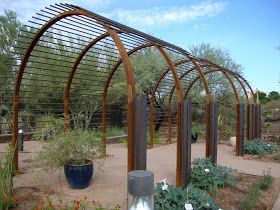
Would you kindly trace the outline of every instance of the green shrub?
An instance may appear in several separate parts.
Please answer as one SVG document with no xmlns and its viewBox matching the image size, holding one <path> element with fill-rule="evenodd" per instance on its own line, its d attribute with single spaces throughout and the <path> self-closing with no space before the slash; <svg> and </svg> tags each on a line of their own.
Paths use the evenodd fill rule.
<svg viewBox="0 0 280 210">
<path fill-rule="evenodd" d="M 63 118 L 58 118 L 51 116 L 41 116 L 36 119 L 36 127 L 35 134 L 33 134 L 32 139 L 37 140 L 44 140 L 44 141 L 48 140 L 58 133 L 62 131 L 60 130 L 64 130 L 64 122 Z"/>
<path fill-rule="evenodd" d="M 257 201 L 261 193 L 260 192 L 259 184 L 258 183 L 254 183 L 249 187 L 248 192 L 245 196 L 241 201 L 241 209 L 244 210 L 252 210 L 254 208 Z"/>
<path fill-rule="evenodd" d="M 62 132 L 55 135 L 47 142 L 43 145 L 42 150 L 37 154 L 36 161 L 41 164 L 44 168 L 42 168 L 46 170 L 50 169 L 53 170 L 57 170 L 66 164 L 70 164 L 79 165 L 87 163 L 88 160 L 95 160 L 102 157 L 102 145 L 100 140 L 101 134 L 97 132 L 93 131 L 83 131 L 79 129 L 69 130 L 66 134 Z"/>
<path fill-rule="evenodd" d="M 263 155 L 271 153 L 278 151 L 278 149 L 276 145 L 272 144 L 266 143 L 260 139 L 255 139 L 257 140 L 253 140 L 245 141 L 244 146 L 245 155 L 246 154 L 259 155 Z"/>
<path fill-rule="evenodd" d="M 106 135 L 107 137 L 118 136 L 125 135 L 126 133 L 122 128 L 115 126 L 109 126 L 111 127 L 107 127 L 106 130 Z"/>
<path fill-rule="evenodd" d="M 1 156 L 0 159 L 0 209 L 3 210 L 7 210 L 11 207 L 15 207 L 16 205 L 16 200 L 12 198 L 13 180 L 12 178 L 14 173 L 14 166 L 13 161 L 14 149 L 12 145 L 10 144 L 7 151 L 2 158 Z"/>
<path fill-rule="evenodd" d="M 154 144 L 162 144 L 162 142 L 159 132 L 154 132 Z M 151 143 L 150 131 L 151 130 L 147 129 L 147 147 L 150 147 Z"/>
<path fill-rule="evenodd" d="M 219 209 L 219 207 L 214 201 L 208 193 L 197 188 L 190 184 L 187 189 L 183 189 L 180 187 L 176 187 L 172 185 L 168 185 L 167 183 L 157 183 L 155 189 L 155 194 L 154 192 L 155 200 L 155 210 L 160 210 L 164 209 L 173 210 L 179 210 L 184 209 L 184 207 L 186 203 L 191 204 L 194 210 L 199 209 L 209 209 L 214 210 Z M 161 189 L 165 184 L 169 187 L 165 190 Z"/>
<path fill-rule="evenodd" d="M 274 180 L 274 179 L 271 175 L 271 173 L 269 169 L 266 173 L 264 170 L 263 175 L 263 177 L 260 183 L 259 182 L 259 186 L 261 190 L 265 190 L 269 189 L 272 184 Z"/>
<path fill-rule="evenodd" d="M 202 190 L 204 190 L 208 191 L 211 195 L 215 195 L 216 192 L 218 187 L 230 186 L 235 184 L 235 179 L 233 175 L 233 173 L 237 171 L 235 170 L 230 168 L 217 165 L 213 163 L 208 159 L 202 158 L 198 158 L 193 161 L 194 166 L 192 170 L 191 179 L 191 183 L 196 187 Z"/>
<path fill-rule="evenodd" d="M 197 123 L 193 123 L 192 126 L 192 134 L 198 134 L 196 135 L 201 136 L 202 134 L 202 130 L 198 124 Z"/>
</svg>

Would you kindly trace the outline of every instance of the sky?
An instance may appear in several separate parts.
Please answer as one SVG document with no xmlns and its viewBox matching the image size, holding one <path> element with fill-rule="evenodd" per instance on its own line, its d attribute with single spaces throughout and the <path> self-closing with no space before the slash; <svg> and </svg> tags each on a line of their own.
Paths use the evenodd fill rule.
<svg viewBox="0 0 280 210">
<path fill-rule="evenodd" d="M 233 60 L 244 68 L 243 73 L 244 77 L 248 80 L 254 90 L 258 89 L 265 92 L 276 91 L 280 92 L 280 50 L 276 50 L 276 46 L 280 46 L 280 0 L 170 0 L 70 0 L 66 1 L 58 0 L 0 0 L 0 14 L 3 15 L 6 10 L 12 10 L 16 12 L 19 20 L 25 23 L 38 11 L 48 5 L 60 2 L 74 4 L 144 32 L 164 40 L 188 50 L 190 46 L 199 44 L 203 42 L 208 43 L 215 47 L 223 48 L 229 52 Z"/>
</svg>

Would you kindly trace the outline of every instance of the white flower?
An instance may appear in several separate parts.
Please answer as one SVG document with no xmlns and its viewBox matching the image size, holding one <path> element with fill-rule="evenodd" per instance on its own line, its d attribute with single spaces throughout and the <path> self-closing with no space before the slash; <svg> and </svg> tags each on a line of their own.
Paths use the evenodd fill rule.
<svg viewBox="0 0 280 210">
<path fill-rule="evenodd" d="M 192 204 L 186 203 L 185 204 L 185 210 L 193 210 Z"/>
<path fill-rule="evenodd" d="M 162 186 L 162 191 L 167 190 L 168 190 L 168 186 L 169 185 L 165 184 Z"/>
<path fill-rule="evenodd" d="M 210 207 L 210 204 L 208 203 L 205 204 L 207 205 L 205 206 Z"/>
<path fill-rule="evenodd" d="M 266 145 L 269 147 L 272 145 L 268 144 Z"/>
<path fill-rule="evenodd" d="M 211 172 L 210 171 L 210 170 L 206 168 L 206 169 L 203 170 L 207 173 Z"/>
<path fill-rule="evenodd" d="M 167 184 L 167 179 L 164 179 L 160 181 L 160 183 Z"/>
</svg>

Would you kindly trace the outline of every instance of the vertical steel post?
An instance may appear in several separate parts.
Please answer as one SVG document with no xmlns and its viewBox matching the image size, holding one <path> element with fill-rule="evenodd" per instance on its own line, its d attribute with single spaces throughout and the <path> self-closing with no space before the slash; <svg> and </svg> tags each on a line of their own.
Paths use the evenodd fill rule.
<svg viewBox="0 0 280 210">
<path fill-rule="evenodd" d="M 256 104 L 255 107 L 255 121 L 254 138 L 256 139 L 261 137 L 261 106 L 260 104 Z"/>
<path fill-rule="evenodd" d="M 146 170 L 147 150 L 147 122 L 147 99 L 144 97 L 140 97 L 142 98 L 137 98 L 135 101 L 135 106 L 136 110 L 135 115 L 135 145 L 136 150 L 135 153 L 136 161 L 135 170 Z"/>
<path fill-rule="evenodd" d="M 183 102 L 182 113 L 182 140 L 183 144 L 182 151 L 182 187 L 188 187 L 186 186 L 190 183 L 191 173 L 191 128 L 192 124 L 191 109 L 191 104 L 190 100 L 186 100 Z"/>
<path fill-rule="evenodd" d="M 245 133 L 244 135 L 245 121 L 245 104 L 238 104 L 236 105 L 237 115 L 237 129 L 236 134 L 237 132 L 236 141 L 236 155 L 239 156 L 244 156 L 244 139 Z"/>
<path fill-rule="evenodd" d="M 254 104 L 251 104 L 247 105 L 247 139 L 250 140 L 254 138 Z"/>
<path fill-rule="evenodd" d="M 209 104 L 209 139 L 208 143 L 209 151 L 209 156 L 211 160 L 213 163 L 217 163 L 217 123 L 218 109 L 217 102 L 215 101 L 211 101 Z"/>
</svg>

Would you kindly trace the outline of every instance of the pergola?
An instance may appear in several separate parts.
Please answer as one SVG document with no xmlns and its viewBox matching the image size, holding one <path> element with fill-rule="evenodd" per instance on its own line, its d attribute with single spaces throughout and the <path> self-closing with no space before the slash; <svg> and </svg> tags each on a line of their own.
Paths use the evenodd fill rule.
<svg viewBox="0 0 280 210">
<path fill-rule="evenodd" d="M 102 127 L 102 131 L 106 134 L 107 114 L 107 96 L 110 88 L 114 88 L 116 74 L 122 71 L 126 74 L 124 80 L 127 86 L 127 121 L 128 143 L 128 171 L 139 169 L 137 162 L 138 151 L 134 140 L 136 133 L 135 119 L 136 105 L 136 87 L 135 74 L 131 59 L 136 55 L 150 48 L 157 50 L 161 55 L 166 63 L 165 67 L 152 88 L 151 97 L 148 98 L 150 135 L 153 143 L 154 122 L 156 121 L 154 105 L 159 89 L 166 98 L 169 131 L 168 140 L 171 144 L 171 101 L 176 99 L 177 141 L 176 185 L 184 187 L 185 183 L 183 179 L 185 155 L 183 140 L 186 136 L 184 129 L 190 129 L 184 118 L 185 111 L 184 104 L 192 87 L 198 80 L 202 81 L 205 94 L 206 150 L 206 157 L 216 155 L 211 148 L 215 143 L 216 139 L 215 135 L 216 123 L 215 118 L 217 114 L 214 110 L 215 104 L 209 88 L 206 75 L 213 73 L 220 73 L 229 81 L 236 103 L 236 130 L 237 144 L 236 155 L 242 155 L 242 143 L 244 139 L 244 129 L 246 128 L 246 139 L 256 138 L 260 136 L 259 119 L 259 107 L 256 103 L 255 94 L 247 81 L 240 75 L 230 70 L 221 67 L 209 61 L 195 57 L 185 50 L 179 47 L 81 8 L 70 4 L 55 4 L 42 10 L 33 17 L 29 30 L 24 29 L 21 35 L 20 48 L 24 49 L 20 58 L 18 74 L 15 84 L 13 102 L 13 142 L 15 146 L 18 140 L 19 120 L 19 113 L 28 107 L 32 111 L 33 98 L 37 98 L 36 103 L 41 107 L 45 107 L 44 114 L 53 113 L 57 116 L 64 116 L 64 124 L 65 130 L 69 129 L 69 113 L 78 106 L 96 101 L 101 104 L 101 116 L 95 115 L 95 121 L 99 120 Z M 247 109 L 246 127 L 244 124 L 244 106 L 240 101 L 240 97 L 236 85 L 240 86 L 245 97 Z M 87 89 L 89 87 L 94 88 L 94 93 L 85 92 L 81 95 L 75 95 L 77 90 Z M 106 154 L 106 137 L 102 139 L 104 146 L 104 154 Z M 15 155 L 16 167 L 18 167 L 18 151 Z M 79 98 L 78 102 L 72 102 L 72 98 Z M 189 145 L 187 151 L 189 157 L 191 149 Z M 190 167 L 189 158 L 186 166 Z M 25 106 L 20 106 L 24 100 Z M 48 99 L 56 102 L 50 103 Z M 55 53 L 59 51 L 59 56 Z M 33 81 L 31 85 L 28 81 Z M 29 123 L 33 123 L 31 118 Z"/>
</svg>

